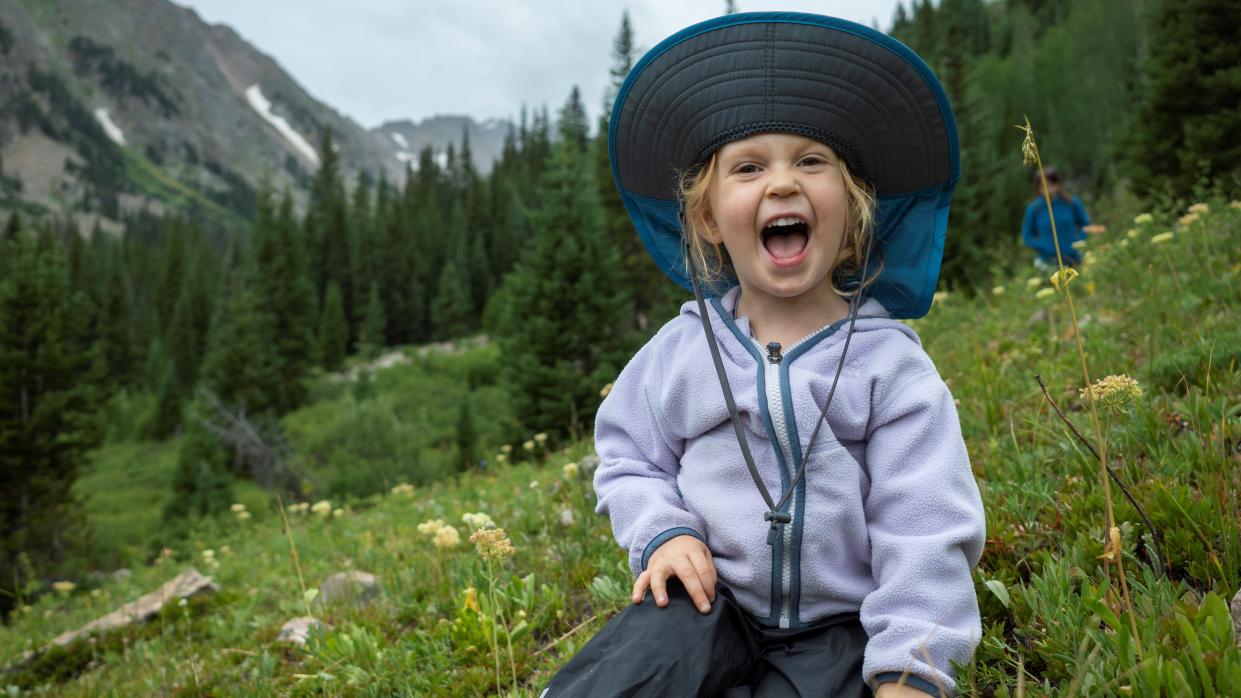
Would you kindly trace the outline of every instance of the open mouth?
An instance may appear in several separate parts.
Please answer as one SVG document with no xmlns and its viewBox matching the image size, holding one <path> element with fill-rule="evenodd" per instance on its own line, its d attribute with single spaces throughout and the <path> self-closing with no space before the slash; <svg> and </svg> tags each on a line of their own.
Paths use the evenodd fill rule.
<svg viewBox="0 0 1241 698">
<path fill-rule="evenodd" d="M 793 261 L 804 252 L 809 240 L 809 226 L 804 220 L 795 216 L 787 216 L 775 220 L 762 229 L 761 234 L 763 245 L 773 259 L 780 261 L 784 260 Z"/>
</svg>

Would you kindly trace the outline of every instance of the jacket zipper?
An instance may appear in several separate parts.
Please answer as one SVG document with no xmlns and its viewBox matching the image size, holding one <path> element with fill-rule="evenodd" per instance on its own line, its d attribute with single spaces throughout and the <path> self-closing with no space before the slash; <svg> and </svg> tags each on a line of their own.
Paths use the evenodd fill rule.
<svg viewBox="0 0 1241 698">
<path fill-rule="evenodd" d="M 783 398 L 780 377 L 780 364 L 783 357 L 780 344 L 775 341 L 766 345 L 767 359 L 765 366 L 766 397 L 768 408 L 784 459 L 785 467 L 790 485 L 794 473 L 791 446 L 783 404 Z M 778 618 L 779 628 L 789 628 L 791 624 L 791 587 L 792 557 L 791 552 L 793 528 L 792 520 L 797 516 L 797 505 L 796 494 L 789 499 L 790 522 L 784 525 L 782 531 L 782 551 L 780 573 L 780 589 Z"/>
</svg>

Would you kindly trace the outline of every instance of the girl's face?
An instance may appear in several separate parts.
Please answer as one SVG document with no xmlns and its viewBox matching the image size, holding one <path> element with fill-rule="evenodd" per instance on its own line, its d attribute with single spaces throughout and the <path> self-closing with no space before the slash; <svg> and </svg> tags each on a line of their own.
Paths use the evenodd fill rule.
<svg viewBox="0 0 1241 698">
<path fill-rule="evenodd" d="M 726 248 L 744 293 L 788 299 L 810 293 L 834 296 L 830 276 L 843 240 L 848 206 L 846 187 L 833 149 L 819 142 L 795 134 L 760 134 L 724 145 L 718 152 L 716 167 L 708 191 L 710 239 Z"/>
</svg>

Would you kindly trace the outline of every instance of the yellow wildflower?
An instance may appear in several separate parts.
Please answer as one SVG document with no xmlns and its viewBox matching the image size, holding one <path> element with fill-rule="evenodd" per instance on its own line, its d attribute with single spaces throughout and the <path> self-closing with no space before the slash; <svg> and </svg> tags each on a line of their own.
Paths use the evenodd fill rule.
<svg viewBox="0 0 1241 698">
<path fill-rule="evenodd" d="M 1230 202 L 1229 206 L 1234 209 L 1241 209 L 1241 200 L 1234 200 Z"/>
<path fill-rule="evenodd" d="M 1066 288 L 1069 283 L 1080 275 L 1073 267 L 1067 267 L 1062 270 L 1055 272 L 1049 279 L 1052 285 L 1057 291 L 1062 290 L 1061 285 L 1062 279 Z"/>
<path fill-rule="evenodd" d="M 215 551 L 212 549 L 206 549 L 201 552 L 201 556 L 206 560 L 214 559 L 215 555 Z"/>
<path fill-rule="evenodd" d="M 501 451 L 506 454 L 510 453 L 513 449 L 512 445 L 506 444 L 500 447 Z"/>
<path fill-rule="evenodd" d="M 1178 219 L 1178 224 L 1182 226 L 1187 226 L 1194 222 L 1198 220 L 1200 214 L 1191 212 L 1186 214 L 1182 216 Z"/>
<path fill-rule="evenodd" d="M 1085 249 L 1088 245 L 1088 241 L 1083 239 L 1071 243 L 1071 247 L 1076 250 L 1081 250 Z"/>
<path fill-rule="evenodd" d="M 540 484 L 537 480 L 534 480 L 529 483 L 528 488 L 532 490 L 535 490 L 539 488 Z"/>
<path fill-rule="evenodd" d="M 1169 231 L 1169 232 L 1160 233 L 1152 237 L 1149 242 L 1152 244 L 1161 244 L 1170 241 L 1174 237 L 1174 233 Z"/>
<path fill-rule="evenodd" d="M 576 478 L 579 474 L 579 466 L 574 462 L 569 462 L 563 466 L 562 472 L 566 478 Z"/>
<path fill-rule="evenodd" d="M 1042 282 L 1042 279 L 1038 277 L 1032 277 L 1027 280 L 1026 285 L 1027 289 L 1033 290 L 1041 286 Z"/>
<path fill-rule="evenodd" d="M 1127 239 L 1123 239 L 1118 242 L 1118 246 L 1121 248 L 1126 248 L 1129 244 L 1129 240 Z"/>
<path fill-rule="evenodd" d="M 495 459 L 497 463 L 505 463 L 508 458 L 506 454 L 502 453 L 496 455 Z"/>
<path fill-rule="evenodd" d="M 1038 150 L 1034 138 L 1033 129 L 1027 117 L 1024 125 L 1016 125 L 1018 129 L 1024 131 L 1025 135 L 1022 142 L 1021 148 L 1023 160 L 1023 165 L 1028 166 L 1038 164 Z"/>
<path fill-rule="evenodd" d="M 1056 293 L 1056 290 L 1052 288 L 1041 288 L 1035 295 L 1035 297 L 1041 299 L 1046 298 L 1052 296 Z"/>
<path fill-rule="evenodd" d="M 1135 228 L 1128 230 L 1126 234 L 1127 238 L 1133 239 L 1138 237 L 1140 233 L 1139 229 Z"/>
<path fill-rule="evenodd" d="M 940 291 L 933 294 L 933 302 L 945 302 L 949 295 L 947 291 Z"/>
<path fill-rule="evenodd" d="M 244 510 L 237 513 L 236 515 L 238 519 L 243 521 L 248 520 L 251 518 L 250 512 Z"/>
<path fill-rule="evenodd" d="M 480 612 L 480 609 L 477 598 L 477 591 L 472 585 L 463 591 L 464 599 L 464 609 L 472 611 L 476 613 Z"/>
<path fill-rule="evenodd" d="M 606 398 L 610 392 L 614 384 L 609 382 L 601 389 L 599 394 L 601 398 Z"/>
<path fill-rule="evenodd" d="M 417 529 L 420 534 L 433 537 L 437 533 L 439 529 L 445 526 L 445 522 L 441 519 L 432 519 L 422 523 L 417 526 Z"/>
<path fill-rule="evenodd" d="M 57 581 L 52 584 L 52 587 L 55 591 L 63 596 L 67 596 L 76 588 L 76 584 L 70 581 Z"/>
<path fill-rule="evenodd" d="M 407 483 L 403 482 L 391 488 L 391 493 L 395 495 L 411 495 L 414 491 L 414 487 Z"/>
<path fill-rule="evenodd" d="M 238 513 L 242 512 L 246 510 L 246 506 L 241 503 L 235 503 L 230 506 L 230 510 L 234 513 Z"/>
<path fill-rule="evenodd" d="M 1134 224 L 1141 225 L 1153 222 L 1153 215 L 1147 211 L 1136 216 L 1133 220 Z"/>
<path fill-rule="evenodd" d="M 1088 295 L 1094 295 L 1097 289 L 1096 285 L 1094 281 L 1088 281 L 1086 287 Z"/>
<path fill-rule="evenodd" d="M 1141 386 L 1136 380 L 1125 374 L 1110 375 L 1097 381 L 1090 386 L 1080 390 L 1080 395 L 1083 400 L 1093 399 L 1096 403 L 1114 413 L 1125 411 L 1130 404 L 1140 398 L 1143 393 Z"/>
<path fill-rule="evenodd" d="M 462 520 L 470 529 L 495 528 L 495 523 L 489 515 L 483 512 L 467 513 L 462 516 Z"/>
<path fill-rule="evenodd" d="M 546 433 L 539 433 L 534 435 L 533 440 L 539 444 L 543 444 L 547 440 L 548 436 Z"/>
<path fill-rule="evenodd" d="M 1122 548 L 1121 532 L 1119 527 L 1114 526 L 1110 528 L 1108 542 L 1105 546 L 1103 554 L 1099 555 L 1098 559 L 1114 561 L 1121 552 Z"/>
<path fill-rule="evenodd" d="M 316 503 L 311 507 L 311 511 L 316 515 L 322 517 L 326 517 L 330 515 L 332 511 L 332 507 L 329 501 L 325 499 Z"/>
<path fill-rule="evenodd" d="M 992 294 L 997 296 L 1005 294 L 1005 286 L 996 286 L 992 288 Z"/>
<path fill-rule="evenodd" d="M 478 552 L 484 559 L 497 561 L 502 560 L 510 556 L 516 551 L 504 529 L 499 528 L 481 529 L 470 536 L 470 542 L 474 544 Z"/>
<path fill-rule="evenodd" d="M 435 546 L 442 549 L 456 547 L 460 542 L 460 537 L 459 533 L 455 528 L 445 525 L 438 529 L 435 534 L 433 540 Z"/>
<path fill-rule="evenodd" d="M 1189 212 L 1197 214 L 1203 214 L 1208 213 L 1210 209 L 1209 204 L 1200 202 L 1192 205 L 1188 208 Z"/>
<path fill-rule="evenodd" d="M 333 518 L 339 518 L 343 516 L 345 512 L 342 508 L 337 508 L 332 511 Z"/>
<path fill-rule="evenodd" d="M 523 443 L 523 448 L 526 450 L 533 450 L 535 446 L 534 440 L 528 440 Z"/>
</svg>

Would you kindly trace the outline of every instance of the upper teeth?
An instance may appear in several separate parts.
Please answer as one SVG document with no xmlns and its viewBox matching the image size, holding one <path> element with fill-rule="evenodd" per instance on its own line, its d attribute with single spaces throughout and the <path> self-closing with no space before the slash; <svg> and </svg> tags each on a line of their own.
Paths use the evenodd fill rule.
<svg viewBox="0 0 1241 698">
<path fill-rule="evenodd" d="M 793 225 L 798 224 L 803 222 L 800 218 L 791 217 L 782 217 L 770 223 L 768 227 Z"/>
</svg>

